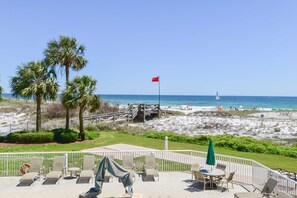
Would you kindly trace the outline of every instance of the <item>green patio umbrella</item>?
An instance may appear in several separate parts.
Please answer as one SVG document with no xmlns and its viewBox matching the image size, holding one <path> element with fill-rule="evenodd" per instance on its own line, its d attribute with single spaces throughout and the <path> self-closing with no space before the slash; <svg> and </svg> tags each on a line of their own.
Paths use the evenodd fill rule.
<svg viewBox="0 0 297 198">
<path fill-rule="evenodd" d="M 215 156 L 213 142 L 211 138 L 209 144 L 208 149 L 206 163 L 206 164 L 211 165 L 215 165 L 216 161 L 215 163 Z"/>
</svg>

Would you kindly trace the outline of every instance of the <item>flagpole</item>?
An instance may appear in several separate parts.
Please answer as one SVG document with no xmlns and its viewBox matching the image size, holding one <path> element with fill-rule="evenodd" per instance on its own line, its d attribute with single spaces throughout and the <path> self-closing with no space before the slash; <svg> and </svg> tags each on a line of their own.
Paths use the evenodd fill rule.
<svg viewBox="0 0 297 198">
<path fill-rule="evenodd" d="M 159 83 L 158 81 L 159 87 L 159 106 L 158 113 L 158 117 L 160 117 L 160 75 L 159 78 Z"/>
</svg>

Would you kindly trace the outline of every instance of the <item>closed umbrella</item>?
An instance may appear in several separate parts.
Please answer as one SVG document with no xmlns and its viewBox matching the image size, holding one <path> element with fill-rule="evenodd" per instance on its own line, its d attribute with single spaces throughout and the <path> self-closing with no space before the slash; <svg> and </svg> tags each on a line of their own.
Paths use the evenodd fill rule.
<svg viewBox="0 0 297 198">
<path fill-rule="evenodd" d="M 215 156 L 213 142 L 211 138 L 209 144 L 208 149 L 206 163 L 206 164 L 211 165 L 215 165 L 216 161 L 215 163 Z"/>
<path fill-rule="evenodd" d="M 131 194 L 133 193 L 132 187 L 133 183 L 133 181 L 132 177 L 129 172 L 108 157 L 104 157 L 99 165 L 95 180 L 95 188 L 92 188 L 88 191 L 79 195 L 79 198 L 96 198 L 102 191 L 103 183 L 105 175 L 105 171 L 107 170 L 114 176 L 120 178 L 127 192 Z"/>
</svg>

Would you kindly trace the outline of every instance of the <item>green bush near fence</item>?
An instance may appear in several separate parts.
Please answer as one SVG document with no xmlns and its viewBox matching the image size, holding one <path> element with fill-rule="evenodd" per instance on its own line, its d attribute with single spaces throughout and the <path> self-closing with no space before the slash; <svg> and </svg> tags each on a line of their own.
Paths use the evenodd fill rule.
<svg viewBox="0 0 297 198">
<path fill-rule="evenodd" d="M 51 132 L 15 132 L 7 135 L 7 138 L 8 142 L 13 143 L 21 143 L 25 144 L 36 143 L 48 143 L 53 141 L 54 139 L 54 134 Z"/>
<path fill-rule="evenodd" d="M 206 135 L 200 135 L 192 137 L 181 135 L 170 133 L 147 133 L 143 135 L 148 138 L 159 139 L 163 139 L 167 136 L 169 141 L 185 143 L 204 145 L 208 145 L 209 139 L 213 139 L 215 146 L 225 148 L 231 149 L 237 151 L 247 152 L 262 153 L 270 154 L 281 155 L 289 157 L 297 157 L 297 146 L 286 146 L 280 145 L 271 141 L 258 140 L 250 137 L 239 137 L 231 135 L 218 135 L 214 136 Z"/>
<path fill-rule="evenodd" d="M 69 130 L 62 128 L 57 128 L 59 129 L 55 129 L 51 131 L 54 133 L 54 140 L 59 143 L 67 143 L 76 142 L 78 139 L 78 135 L 79 135 L 76 131 L 69 129 Z"/>
<path fill-rule="evenodd" d="M 51 131 L 43 132 L 45 131 L 39 132 L 18 132 L 10 133 L 7 137 L 7 141 L 11 143 L 33 144 L 44 143 L 56 142 L 59 143 L 67 143 L 76 142 L 78 139 L 78 134 L 76 131 L 63 129 L 64 128 L 58 128 L 60 129 L 55 129 Z M 97 131 L 90 131 L 86 132 L 86 140 L 93 140 L 99 137 L 100 137 L 100 133 Z M 0 136 L 0 142 L 2 142 L 6 139 L 4 137 Z"/>
<path fill-rule="evenodd" d="M 100 133 L 97 131 L 90 131 L 86 132 L 86 134 L 85 139 L 88 140 L 93 140 L 99 137 L 100 137 Z"/>
</svg>

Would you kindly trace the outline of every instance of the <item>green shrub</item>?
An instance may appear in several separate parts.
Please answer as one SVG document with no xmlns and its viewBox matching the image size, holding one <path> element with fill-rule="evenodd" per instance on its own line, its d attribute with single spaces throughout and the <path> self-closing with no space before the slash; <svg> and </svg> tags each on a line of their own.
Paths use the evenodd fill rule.
<svg viewBox="0 0 297 198">
<path fill-rule="evenodd" d="M 22 143 L 26 144 L 35 143 L 47 143 L 52 142 L 54 138 L 54 134 L 51 132 L 16 132 L 8 134 L 7 138 L 8 142 L 15 143 Z"/>
<path fill-rule="evenodd" d="M 164 140 L 167 135 L 169 141 L 187 143 L 203 145 L 208 145 L 209 139 L 213 139 L 215 147 L 221 147 L 243 152 L 265 153 L 270 154 L 281 155 L 291 157 L 297 157 L 297 149 L 296 145 L 290 146 L 283 146 L 271 141 L 259 140 L 249 137 L 239 137 L 231 135 L 219 135 L 215 136 L 205 135 L 200 135 L 192 137 L 171 133 L 168 133 L 151 132 L 143 135 L 148 138 L 158 139 L 162 139 Z"/>
<path fill-rule="evenodd" d="M 291 157 L 292 157 L 296 158 L 297 156 L 297 151 L 295 150 L 293 150 L 289 149 L 285 151 L 286 155 L 286 156 Z"/>
<path fill-rule="evenodd" d="M 266 153 L 278 155 L 280 155 L 281 151 L 280 153 L 280 148 L 276 146 L 268 146 L 267 148 L 266 146 L 265 153 Z"/>
<path fill-rule="evenodd" d="M 100 137 L 100 133 L 97 131 L 87 131 L 86 134 L 85 139 L 88 140 L 93 140 L 99 137 Z"/>
<path fill-rule="evenodd" d="M 248 152 L 249 148 L 248 149 L 248 145 L 242 144 L 238 144 L 237 143 L 236 148 L 237 151 Z"/>
<path fill-rule="evenodd" d="M 66 132 L 64 132 L 60 134 L 60 138 L 58 142 L 59 143 L 67 143 L 76 142 L 78 139 L 78 133 L 74 132 L 75 133 Z"/>
<path fill-rule="evenodd" d="M 5 138 L 6 137 L 0 136 L 0 142 L 4 142 Z"/>
<path fill-rule="evenodd" d="M 195 142 L 207 142 L 211 139 L 210 138 L 209 136 L 199 135 L 200 136 L 195 136 L 194 138 Z"/>
<path fill-rule="evenodd" d="M 59 128 L 57 129 L 52 130 L 53 134 L 54 132 L 54 140 L 59 143 L 67 143 L 76 142 L 78 139 L 78 135 L 79 135 L 76 131 L 72 130 L 71 129 L 67 130 L 63 128 Z"/>
</svg>

